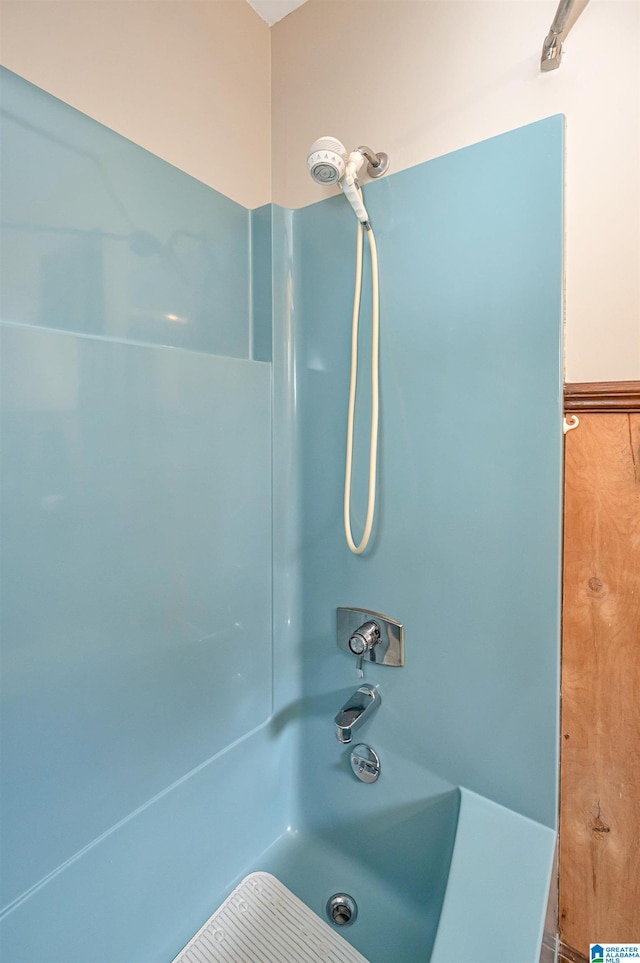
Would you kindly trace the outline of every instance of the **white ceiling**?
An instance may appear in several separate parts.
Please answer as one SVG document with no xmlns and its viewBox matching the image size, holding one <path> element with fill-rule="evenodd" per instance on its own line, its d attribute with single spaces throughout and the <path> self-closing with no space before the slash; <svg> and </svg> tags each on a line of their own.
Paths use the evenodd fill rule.
<svg viewBox="0 0 640 963">
<path fill-rule="evenodd" d="M 271 26 L 289 14 L 295 9 L 303 4 L 307 0 L 247 0 L 252 7 L 269 26 Z"/>
</svg>

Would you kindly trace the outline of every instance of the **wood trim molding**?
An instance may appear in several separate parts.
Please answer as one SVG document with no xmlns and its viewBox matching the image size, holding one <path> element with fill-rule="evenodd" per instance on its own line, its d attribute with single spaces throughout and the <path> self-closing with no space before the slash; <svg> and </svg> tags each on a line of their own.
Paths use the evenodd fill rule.
<svg viewBox="0 0 640 963">
<path fill-rule="evenodd" d="M 564 405 L 565 411 L 572 412 L 595 413 L 640 413 L 640 381 L 599 382 L 587 383 L 569 383 L 564 385 Z"/>
<path fill-rule="evenodd" d="M 588 959 L 576 950 L 559 940 L 558 945 L 558 955 L 557 959 L 558 963 L 588 963 Z"/>
</svg>

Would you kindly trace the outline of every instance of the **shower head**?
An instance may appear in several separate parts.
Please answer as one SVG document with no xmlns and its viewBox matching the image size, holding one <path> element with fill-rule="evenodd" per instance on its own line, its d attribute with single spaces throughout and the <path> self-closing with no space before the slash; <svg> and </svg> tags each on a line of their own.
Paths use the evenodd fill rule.
<svg viewBox="0 0 640 963">
<path fill-rule="evenodd" d="M 341 141 L 326 135 L 314 141 L 307 156 L 307 167 L 315 182 L 324 186 L 337 184 L 345 195 L 360 222 L 367 225 L 369 221 L 357 175 L 365 160 L 367 161 L 367 173 L 374 178 L 382 176 L 389 168 L 388 156 L 384 153 L 374 153 L 370 148 L 362 146 L 349 154 Z"/>
<path fill-rule="evenodd" d="M 307 159 L 308 168 L 313 180 L 322 185 L 330 185 L 336 183 L 344 176 L 347 157 L 347 151 L 343 144 L 335 138 L 326 136 L 318 139 L 311 145 Z"/>
<path fill-rule="evenodd" d="M 358 150 L 348 154 L 343 144 L 335 138 L 327 136 L 318 139 L 312 144 L 307 157 L 307 166 L 314 181 L 324 186 L 336 184 L 344 193 L 361 223 L 367 224 L 369 219 L 363 200 L 362 193 L 357 178 L 358 172 L 364 160 L 363 156 Z"/>
</svg>

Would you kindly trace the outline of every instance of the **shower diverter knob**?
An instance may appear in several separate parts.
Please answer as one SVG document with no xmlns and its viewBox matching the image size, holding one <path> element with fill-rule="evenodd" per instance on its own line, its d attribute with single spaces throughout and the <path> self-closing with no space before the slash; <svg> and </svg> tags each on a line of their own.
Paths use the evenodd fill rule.
<svg viewBox="0 0 640 963">
<path fill-rule="evenodd" d="M 400 622 L 373 610 L 353 607 L 338 607 L 336 614 L 336 639 L 338 647 L 350 655 L 379 665 L 400 667 L 404 665 L 404 627 Z"/>
<path fill-rule="evenodd" d="M 348 644 L 349 648 L 354 655 L 361 656 L 372 649 L 380 640 L 380 629 L 376 622 L 370 621 L 361 625 L 353 634 L 349 639 Z"/>
</svg>

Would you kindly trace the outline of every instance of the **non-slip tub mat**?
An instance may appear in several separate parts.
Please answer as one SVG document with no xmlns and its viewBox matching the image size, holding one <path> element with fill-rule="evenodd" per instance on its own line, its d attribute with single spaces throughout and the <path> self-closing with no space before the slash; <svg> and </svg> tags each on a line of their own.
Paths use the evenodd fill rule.
<svg viewBox="0 0 640 963">
<path fill-rule="evenodd" d="M 272 875 L 264 872 L 256 872 L 246 877 L 178 955 L 172 963 L 367 963 L 366 959 Z"/>
</svg>

